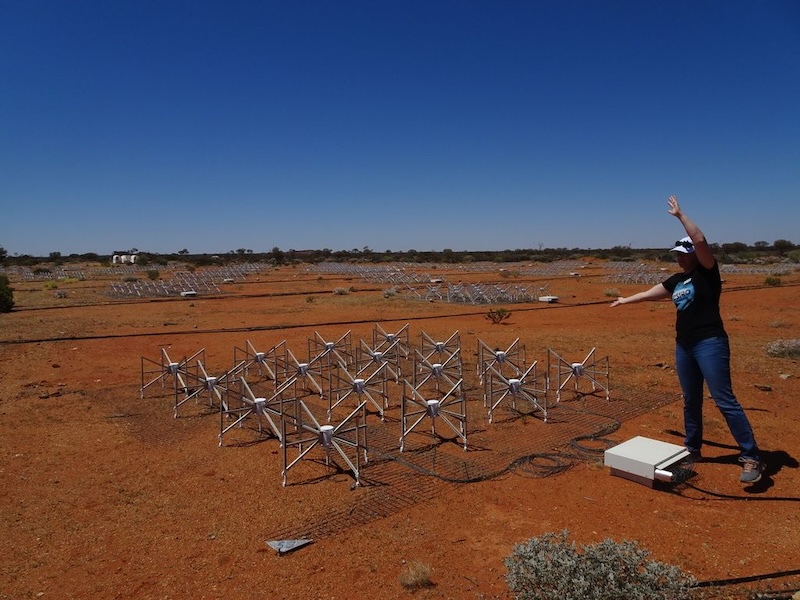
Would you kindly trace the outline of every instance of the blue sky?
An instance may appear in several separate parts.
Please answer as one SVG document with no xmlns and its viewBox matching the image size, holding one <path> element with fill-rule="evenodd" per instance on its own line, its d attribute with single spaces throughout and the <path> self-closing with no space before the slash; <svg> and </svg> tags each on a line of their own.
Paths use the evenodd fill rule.
<svg viewBox="0 0 800 600">
<path fill-rule="evenodd" d="M 10 254 L 109 253 L 134 247 L 151 252 L 222 253 L 242 248 L 262 252 L 273 249 L 488 250 L 547 247 L 588 248 L 668 246 L 682 234 L 679 223 L 666 212 L 666 196 L 677 193 L 684 209 L 715 242 L 800 241 L 800 8 L 798 1 L 367 0 L 217 1 L 197 0 L 0 0 L 0 245 Z"/>
</svg>

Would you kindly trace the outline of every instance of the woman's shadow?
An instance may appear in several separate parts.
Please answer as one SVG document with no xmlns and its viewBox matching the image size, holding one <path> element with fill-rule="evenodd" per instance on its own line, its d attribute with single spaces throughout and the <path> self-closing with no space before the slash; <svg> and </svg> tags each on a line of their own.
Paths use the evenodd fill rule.
<svg viewBox="0 0 800 600">
<path fill-rule="evenodd" d="M 800 467 L 800 462 L 794 457 L 784 450 L 762 450 L 760 452 L 764 467 L 761 479 L 757 482 L 745 488 L 745 491 L 753 493 L 762 493 L 774 486 L 773 477 L 779 473 L 783 468 L 795 469 Z M 703 445 L 733 451 L 729 454 L 712 457 L 703 457 L 703 463 L 738 464 L 739 450 L 737 446 L 703 439 Z M 684 434 L 676 430 L 668 430 L 667 433 L 683 438 Z"/>
</svg>

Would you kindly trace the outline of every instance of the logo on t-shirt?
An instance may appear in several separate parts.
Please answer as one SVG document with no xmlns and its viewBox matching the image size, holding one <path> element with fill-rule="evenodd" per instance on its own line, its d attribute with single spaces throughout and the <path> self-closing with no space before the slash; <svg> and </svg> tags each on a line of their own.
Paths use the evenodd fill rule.
<svg viewBox="0 0 800 600">
<path fill-rule="evenodd" d="M 679 283 L 675 288 L 672 294 L 672 300 L 679 311 L 685 310 L 693 301 L 695 297 L 695 288 L 692 282 L 691 278 Z"/>
</svg>

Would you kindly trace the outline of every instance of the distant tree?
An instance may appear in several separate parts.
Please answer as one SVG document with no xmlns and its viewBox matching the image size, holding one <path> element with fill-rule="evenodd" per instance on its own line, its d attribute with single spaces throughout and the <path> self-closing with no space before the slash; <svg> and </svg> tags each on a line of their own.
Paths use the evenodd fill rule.
<svg viewBox="0 0 800 600">
<path fill-rule="evenodd" d="M 189 253 L 188 249 L 184 248 L 178 252 L 179 255 L 184 256 L 189 254 Z"/>
<path fill-rule="evenodd" d="M 4 274 L 0 274 L 0 312 L 6 313 L 11 311 L 14 305 L 13 294 L 13 288 L 10 287 L 10 283 L 8 277 Z"/>
<path fill-rule="evenodd" d="M 791 250 L 795 247 L 793 243 L 788 240 L 780 239 L 774 241 L 773 244 L 774 249 L 782 256 L 787 252 Z"/>
<path fill-rule="evenodd" d="M 1 263 L 6 259 L 7 255 L 7 251 L 2 247 L 0 247 L 0 263 Z"/>
<path fill-rule="evenodd" d="M 729 254 L 743 252 L 748 250 L 747 244 L 740 242 L 734 242 L 730 243 L 722 243 L 721 248 L 724 252 Z"/>
<path fill-rule="evenodd" d="M 271 260 L 276 264 L 283 264 L 285 257 L 284 253 L 279 249 L 281 248 L 277 247 L 273 247 L 270 253 Z"/>
<path fill-rule="evenodd" d="M 55 251 L 49 253 L 49 258 L 51 262 L 56 262 L 60 260 L 62 256 L 61 252 Z"/>
<path fill-rule="evenodd" d="M 755 248 L 763 249 L 767 249 L 769 247 L 769 243 L 765 241 L 757 241 L 753 244 Z"/>
</svg>

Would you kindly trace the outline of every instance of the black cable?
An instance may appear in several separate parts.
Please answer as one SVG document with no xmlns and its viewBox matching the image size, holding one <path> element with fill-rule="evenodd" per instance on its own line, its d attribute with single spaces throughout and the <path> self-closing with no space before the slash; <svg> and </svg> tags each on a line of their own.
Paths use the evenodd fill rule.
<svg viewBox="0 0 800 600">
<path fill-rule="evenodd" d="M 730 585 L 735 585 L 768 579 L 772 579 L 797 575 L 800 575 L 800 569 L 792 569 L 794 570 L 779 571 L 771 573 L 733 578 L 727 579 L 703 581 L 696 583 L 693 587 L 701 588 L 704 587 L 720 587 Z"/>
<path fill-rule="evenodd" d="M 680 483 L 702 493 L 724 500 L 740 500 L 752 502 L 761 501 L 772 501 L 795 502 L 800 501 L 800 497 L 760 497 L 733 495 L 719 493 L 704 489 L 694 485 L 685 480 Z M 686 498 L 693 499 L 680 493 L 680 491 L 675 491 L 676 494 Z"/>
</svg>

